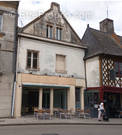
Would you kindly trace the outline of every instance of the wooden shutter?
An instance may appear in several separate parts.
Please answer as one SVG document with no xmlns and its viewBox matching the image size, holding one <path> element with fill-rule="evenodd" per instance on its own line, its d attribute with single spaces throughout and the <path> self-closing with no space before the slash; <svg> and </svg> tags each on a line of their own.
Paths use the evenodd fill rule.
<svg viewBox="0 0 122 135">
<path fill-rule="evenodd" d="M 56 71 L 59 72 L 64 72 L 65 70 L 65 56 L 63 55 L 56 55 Z"/>
</svg>

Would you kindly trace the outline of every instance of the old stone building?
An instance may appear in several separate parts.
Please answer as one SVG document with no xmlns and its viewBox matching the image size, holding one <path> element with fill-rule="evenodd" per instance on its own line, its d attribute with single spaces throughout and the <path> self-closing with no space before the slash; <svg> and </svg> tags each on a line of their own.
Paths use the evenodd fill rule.
<svg viewBox="0 0 122 135">
<path fill-rule="evenodd" d="M 86 47 L 82 46 L 80 39 L 66 19 L 60 10 L 60 6 L 56 3 L 52 3 L 50 9 L 40 16 L 22 28 L 18 34 L 18 46 L 17 69 L 17 84 L 16 88 L 15 109 L 15 116 L 18 117 L 25 114 L 33 113 L 34 108 L 45 109 L 49 109 L 52 115 L 54 109 L 57 108 L 65 109 L 75 111 L 76 108 L 84 109 L 84 95 L 83 97 L 85 85 L 84 63 L 83 59 L 84 55 L 84 51 Z"/>
<path fill-rule="evenodd" d="M 0 117 L 11 117 L 12 103 L 14 81 L 15 61 L 15 57 L 16 44 L 16 38 L 17 20 L 17 16 L 18 2 L 8 2 L 0 1 Z"/>
<path fill-rule="evenodd" d="M 85 93 L 85 107 L 86 107 L 90 108 L 92 116 L 96 116 L 97 114 L 97 104 L 101 101 L 107 102 L 109 114 L 110 117 L 118 117 L 122 110 L 122 36 L 117 35 L 114 31 L 114 27 L 113 20 L 106 18 L 106 19 L 100 22 L 100 30 L 93 29 L 88 26 L 86 30 L 82 39 L 83 44 L 88 48 L 85 55 L 84 59 L 85 61 L 86 81 L 86 85 L 87 87 Z"/>
</svg>

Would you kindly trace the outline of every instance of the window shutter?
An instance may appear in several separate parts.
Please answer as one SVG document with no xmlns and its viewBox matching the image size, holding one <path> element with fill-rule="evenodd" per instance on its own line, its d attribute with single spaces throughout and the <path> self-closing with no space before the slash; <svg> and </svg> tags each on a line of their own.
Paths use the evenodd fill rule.
<svg viewBox="0 0 122 135">
<path fill-rule="evenodd" d="M 59 71 L 65 71 L 65 56 L 61 55 L 56 55 L 56 70 Z"/>
</svg>

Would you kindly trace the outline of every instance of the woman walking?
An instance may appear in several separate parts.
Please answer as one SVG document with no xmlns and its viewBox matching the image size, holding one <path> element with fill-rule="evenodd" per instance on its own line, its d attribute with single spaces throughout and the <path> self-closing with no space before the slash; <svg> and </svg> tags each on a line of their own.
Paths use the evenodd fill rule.
<svg viewBox="0 0 122 135">
<path fill-rule="evenodd" d="M 101 121 L 103 119 L 104 109 L 104 103 L 102 101 L 98 107 L 98 121 Z"/>
</svg>

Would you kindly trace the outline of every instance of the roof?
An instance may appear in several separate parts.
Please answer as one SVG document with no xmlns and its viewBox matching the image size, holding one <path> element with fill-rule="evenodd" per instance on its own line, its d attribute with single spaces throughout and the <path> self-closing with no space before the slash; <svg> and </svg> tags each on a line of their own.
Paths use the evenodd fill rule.
<svg viewBox="0 0 122 135">
<path fill-rule="evenodd" d="M 88 48 L 86 52 L 85 58 L 83 59 L 85 59 L 95 56 L 102 54 L 109 55 L 118 56 L 122 56 L 122 36 L 119 36 L 114 33 L 113 34 L 109 34 L 105 32 L 102 32 L 98 30 L 88 27 L 87 28 L 82 39 L 82 43 L 86 46 L 88 47 Z"/>
<path fill-rule="evenodd" d="M 12 7 L 16 9 L 18 9 L 19 1 L 20 0 L 15 0 L 17 1 L 0 1 L 0 5 L 7 7 Z"/>
</svg>

